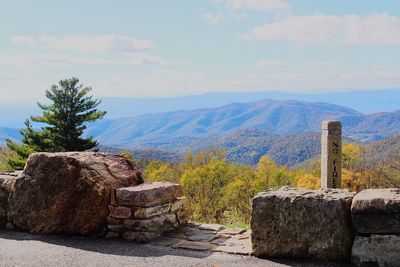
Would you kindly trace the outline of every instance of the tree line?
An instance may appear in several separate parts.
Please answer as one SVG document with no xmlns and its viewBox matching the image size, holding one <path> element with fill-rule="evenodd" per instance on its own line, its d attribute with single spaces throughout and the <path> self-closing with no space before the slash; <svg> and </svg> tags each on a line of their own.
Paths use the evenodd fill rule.
<svg viewBox="0 0 400 267">
<path fill-rule="evenodd" d="M 251 213 L 251 199 L 258 193 L 270 189 L 275 189 L 285 186 L 291 186 L 312 189 L 320 189 L 320 158 L 315 158 L 296 168 L 291 169 L 286 166 L 279 166 L 267 155 L 262 156 L 256 166 L 238 164 L 229 162 L 224 151 L 217 148 L 212 150 L 202 151 L 194 154 L 189 151 L 182 162 L 173 164 L 159 161 L 153 161 L 148 164 L 144 174 L 147 181 L 169 181 L 182 184 L 187 201 L 187 206 L 193 220 L 198 221 L 211 222 L 244 226 L 248 225 Z M 400 157 L 390 162 L 383 162 L 377 165 L 368 164 L 369 153 L 374 151 L 369 151 L 365 145 L 357 144 L 344 144 L 343 149 L 343 164 L 342 187 L 351 191 L 358 191 L 369 188 L 400 187 Z"/>
</svg>

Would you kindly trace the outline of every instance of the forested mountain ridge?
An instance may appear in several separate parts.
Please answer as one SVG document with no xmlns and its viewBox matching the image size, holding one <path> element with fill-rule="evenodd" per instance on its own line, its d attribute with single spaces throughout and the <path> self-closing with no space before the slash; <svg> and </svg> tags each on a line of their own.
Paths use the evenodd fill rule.
<svg viewBox="0 0 400 267">
<path fill-rule="evenodd" d="M 235 103 L 216 108 L 206 109 L 185 110 L 173 112 L 151 114 L 114 120 L 104 120 L 89 127 L 88 134 L 96 137 L 102 144 L 116 146 L 133 147 L 138 146 L 163 147 L 169 144 L 175 147 L 176 142 L 185 144 L 198 138 L 225 134 L 243 129 L 259 129 L 272 134 L 286 135 L 309 132 L 319 132 L 321 120 L 339 118 L 343 116 L 357 116 L 363 114 L 349 108 L 325 103 L 312 103 L 297 101 L 286 101 L 264 100 L 251 103 Z"/>
<path fill-rule="evenodd" d="M 246 164 L 256 164 L 262 155 L 267 154 L 280 165 L 295 165 L 320 154 L 320 131 L 321 121 L 327 119 L 337 119 L 342 121 L 344 137 L 349 137 L 355 140 L 370 142 L 383 139 L 385 137 L 400 133 L 400 111 L 392 112 L 384 112 L 367 115 L 346 107 L 324 103 L 313 103 L 297 101 L 286 101 L 264 100 L 251 103 L 234 103 L 217 108 L 186 110 L 171 112 L 150 114 L 133 117 L 112 120 L 108 119 L 89 124 L 86 134 L 94 136 L 106 150 L 117 151 L 121 149 L 132 150 L 138 157 L 174 161 L 180 160 L 187 151 L 196 151 L 218 147 L 226 150 L 228 159 L 235 162 Z M 11 138 L 15 140 L 19 138 L 18 130 L 9 128 L 0 128 L 0 139 Z"/>
<path fill-rule="evenodd" d="M 255 92 L 213 92 L 196 95 L 162 98 L 139 98 L 103 97 L 100 109 L 108 111 L 107 117 L 113 119 L 124 117 L 131 117 L 145 114 L 154 113 L 168 112 L 185 109 L 213 108 L 237 102 L 246 103 L 254 102 L 266 99 L 273 99 L 282 101 L 293 100 L 312 102 L 321 102 L 339 105 L 346 106 L 364 113 L 369 114 L 382 111 L 391 112 L 400 108 L 400 89 L 381 89 L 379 90 L 365 90 L 319 93 L 300 93 L 275 91 Z M 15 128 L 22 127 L 25 119 L 31 115 L 37 113 L 38 109 L 34 102 L 21 104 L 15 103 L 3 103 L 0 107 L 0 125 Z"/>
</svg>

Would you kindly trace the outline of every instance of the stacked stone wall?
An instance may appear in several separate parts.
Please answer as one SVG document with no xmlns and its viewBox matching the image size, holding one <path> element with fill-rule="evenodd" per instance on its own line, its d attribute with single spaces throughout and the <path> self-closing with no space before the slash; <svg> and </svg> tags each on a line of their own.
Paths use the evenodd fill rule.
<svg viewBox="0 0 400 267">
<path fill-rule="evenodd" d="M 339 261 L 351 261 L 358 266 L 400 266 L 400 188 L 382 189 L 369 189 L 356 194 L 341 189 L 309 190 L 284 187 L 278 190 L 268 190 L 259 194 L 253 198 L 253 206 L 251 222 L 253 254 L 259 257 L 315 258 L 315 259 Z"/>
<path fill-rule="evenodd" d="M 153 240 L 165 233 L 187 223 L 187 215 L 184 208 L 185 199 L 182 194 L 182 190 L 180 185 L 166 182 L 156 182 L 154 183 L 145 183 L 137 186 L 122 188 L 115 190 L 111 197 L 110 212 L 107 221 L 107 232 L 106 237 L 111 238 L 116 238 L 120 237 L 127 240 L 146 242 Z"/>
<path fill-rule="evenodd" d="M 391 188 L 387 189 L 371 189 L 365 190 L 357 194 L 353 200 L 351 210 L 353 226 L 357 233 L 354 242 L 352 250 L 352 262 L 361 266 L 400 266 L 400 188 Z"/>
</svg>

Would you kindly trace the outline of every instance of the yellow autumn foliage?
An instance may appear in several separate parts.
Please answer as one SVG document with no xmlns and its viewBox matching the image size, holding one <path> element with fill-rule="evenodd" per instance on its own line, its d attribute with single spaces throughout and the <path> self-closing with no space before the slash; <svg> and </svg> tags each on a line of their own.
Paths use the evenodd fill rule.
<svg viewBox="0 0 400 267">
<path fill-rule="evenodd" d="M 146 181 L 168 181 L 181 184 L 187 199 L 187 207 L 193 220 L 213 223 L 212 222 L 233 224 L 237 223 L 242 225 L 248 223 L 251 215 L 251 199 L 258 193 L 266 190 L 279 188 L 285 185 L 313 189 L 320 189 L 320 160 L 316 158 L 311 160 L 300 168 L 290 169 L 284 166 L 279 166 L 267 155 L 262 156 L 256 166 L 242 165 L 229 162 L 223 150 L 219 149 L 215 149 L 196 153 L 188 153 L 182 163 L 172 164 L 157 161 L 153 161 L 148 164 L 144 173 Z M 343 161 L 342 188 L 346 188 L 352 191 L 358 191 L 368 188 L 399 186 L 400 182 L 399 174 L 400 159 L 397 164 L 385 165 L 371 169 L 366 167 L 367 151 L 361 146 L 353 144 L 344 144 L 343 149 Z"/>
</svg>

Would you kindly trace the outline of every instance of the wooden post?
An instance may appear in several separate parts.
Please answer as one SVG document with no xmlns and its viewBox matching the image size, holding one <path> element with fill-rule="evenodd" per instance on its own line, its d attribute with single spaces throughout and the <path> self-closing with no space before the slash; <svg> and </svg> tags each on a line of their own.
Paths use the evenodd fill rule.
<svg viewBox="0 0 400 267">
<path fill-rule="evenodd" d="M 321 188 L 341 188 L 342 166 L 342 140 L 341 125 L 340 121 L 323 121 L 322 124 L 321 147 Z"/>
</svg>

